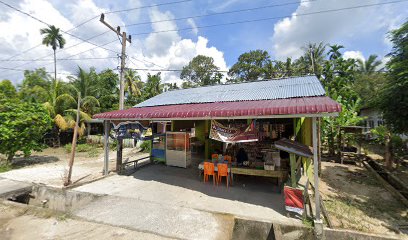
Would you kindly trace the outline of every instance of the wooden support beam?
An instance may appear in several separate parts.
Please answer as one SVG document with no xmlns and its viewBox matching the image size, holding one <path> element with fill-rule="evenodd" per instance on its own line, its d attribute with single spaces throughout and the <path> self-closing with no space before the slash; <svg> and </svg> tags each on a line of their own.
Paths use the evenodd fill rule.
<svg viewBox="0 0 408 240">
<path fill-rule="evenodd" d="M 316 117 L 312 117 L 312 129 L 313 149 L 313 161 L 314 167 L 313 165 L 314 175 L 315 196 L 316 221 L 321 221 L 320 214 L 320 201 L 319 184 L 319 180 L 318 171 L 319 167 L 318 158 L 318 147 L 317 145 L 318 141 L 317 136 L 318 138 L 317 129 L 317 121 Z"/>
<path fill-rule="evenodd" d="M 291 177 L 291 185 L 294 189 L 295 188 L 297 187 L 296 172 L 296 158 L 295 154 L 291 153 L 290 154 L 290 161 Z"/>
<path fill-rule="evenodd" d="M 109 138 L 110 126 L 110 122 L 108 121 L 104 121 L 104 157 L 104 175 L 108 175 L 109 173 Z"/>
</svg>

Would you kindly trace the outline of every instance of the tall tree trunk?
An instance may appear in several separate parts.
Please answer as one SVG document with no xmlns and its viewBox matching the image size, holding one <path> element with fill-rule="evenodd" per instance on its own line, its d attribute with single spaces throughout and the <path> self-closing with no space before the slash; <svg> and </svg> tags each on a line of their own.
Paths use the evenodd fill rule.
<svg viewBox="0 0 408 240">
<path fill-rule="evenodd" d="M 54 77 L 55 83 L 57 81 L 57 77 L 56 64 L 56 51 L 57 50 L 53 49 L 54 53 L 54 75 L 55 79 Z"/>
<path fill-rule="evenodd" d="M 388 131 L 385 136 L 385 157 L 384 155 L 385 160 L 386 168 L 390 170 L 392 167 L 392 148 L 391 139 L 391 135 Z"/>
</svg>

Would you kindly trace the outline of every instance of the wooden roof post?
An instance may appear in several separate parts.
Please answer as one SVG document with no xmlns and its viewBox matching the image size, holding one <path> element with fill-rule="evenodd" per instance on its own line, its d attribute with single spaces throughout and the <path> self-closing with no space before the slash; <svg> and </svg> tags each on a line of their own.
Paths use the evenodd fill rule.
<svg viewBox="0 0 408 240">
<path fill-rule="evenodd" d="M 296 157 L 294 153 L 290 153 L 290 161 L 291 177 L 291 187 L 295 188 L 297 187 L 296 170 Z"/>
<path fill-rule="evenodd" d="M 104 175 L 108 175 L 109 173 L 109 139 L 110 125 L 110 121 L 106 120 L 104 122 L 104 159 L 104 172 L 103 170 Z"/>
<path fill-rule="evenodd" d="M 313 167 L 314 173 L 314 177 L 315 199 L 315 206 L 316 212 L 315 217 L 316 215 L 315 224 L 315 233 L 317 236 L 321 236 L 323 232 L 323 223 L 320 216 L 320 201 L 319 184 L 319 180 L 318 171 L 319 167 L 318 156 L 318 145 L 317 122 L 317 118 L 313 116 L 312 121 L 312 128 L 313 150 L 313 160 L 314 165 Z"/>
</svg>

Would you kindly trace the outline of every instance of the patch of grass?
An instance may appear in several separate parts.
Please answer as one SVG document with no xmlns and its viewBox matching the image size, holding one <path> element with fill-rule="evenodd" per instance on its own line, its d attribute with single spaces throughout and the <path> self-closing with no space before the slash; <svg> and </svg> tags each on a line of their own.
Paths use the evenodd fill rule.
<svg viewBox="0 0 408 240">
<path fill-rule="evenodd" d="M 12 164 L 4 162 L 0 162 L 0 173 L 9 171 L 13 169 L 13 168 Z"/>
<path fill-rule="evenodd" d="M 95 157 L 99 155 L 99 150 L 97 145 L 87 144 L 77 144 L 75 152 L 84 152 L 88 153 L 88 157 Z M 71 152 L 72 144 L 67 144 L 64 146 L 66 153 L 70 153 Z"/>
<path fill-rule="evenodd" d="M 70 217 L 71 219 L 71 214 L 69 213 L 62 213 L 64 214 L 57 215 L 56 218 L 57 221 L 67 221 Z"/>
<path fill-rule="evenodd" d="M 314 224 L 313 219 L 310 217 L 305 217 L 307 218 L 303 218 L 302 221 L 303 225 L 304 225 L 309 228 L 313 228 Z"/>
</svg>

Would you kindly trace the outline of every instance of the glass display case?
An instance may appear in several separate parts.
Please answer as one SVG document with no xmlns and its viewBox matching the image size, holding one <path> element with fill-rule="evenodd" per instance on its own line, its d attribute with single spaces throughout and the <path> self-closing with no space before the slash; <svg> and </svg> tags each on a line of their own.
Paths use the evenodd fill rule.
<svg viewBox="0 0 408 240">
<path fill-rule="evenodd" d="M 186 132 L 166 132 L 166 164 L 170 166 L 174 166 L 186 168 L 186 167 L 190 166 L 191 162 L 190 139 L 190 134 Z"/>
</svg>

